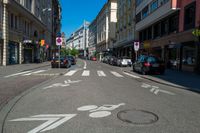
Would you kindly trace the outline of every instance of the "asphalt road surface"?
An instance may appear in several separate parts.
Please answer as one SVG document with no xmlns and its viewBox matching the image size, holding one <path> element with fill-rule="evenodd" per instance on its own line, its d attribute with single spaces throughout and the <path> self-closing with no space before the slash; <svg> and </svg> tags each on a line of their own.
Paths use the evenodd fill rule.
<svg viewBox="0 0 200 133">
<path fill-rule="evenodd" d="M 13 80 L 20 77 L 24 79 L 33 78 L 42 78 L 46 77 L 45 82 L 41 83 L 35 83 L 34 87 L 30 88 L 11 100 L 9 102 L 0 112 L 0 125 L 2 128 L 2 133 L 38 133 L 43 132 L 48 133 L 200 133 L 200 98 L 199 94 L 192 92 L 159 84 L 141 78 L 133 74 L 125 73 L 120 68 L 97 62 L 79 60 L 77 65 L 69 69 L 51 69 L 47 67 L 42 73 L 41 68 L 37 70 L 41 72 L 24 73 L 12 76 L 13 74 L 6 75 L 0 80 L 8 80 L 4 84 L 8 84 L 9 80 Z M 19 87 L 16 84 L 16 89 Z"/>
</svg>

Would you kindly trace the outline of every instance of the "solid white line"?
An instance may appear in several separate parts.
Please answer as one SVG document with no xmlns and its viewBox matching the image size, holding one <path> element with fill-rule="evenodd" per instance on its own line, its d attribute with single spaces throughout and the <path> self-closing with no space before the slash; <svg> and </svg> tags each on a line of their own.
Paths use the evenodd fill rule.
<svg viewBox="0 0 200 133">
<path fill-rule="evenodd" d="M 137 79 L 141 79 L 141 77 L 131 74 L 124 72 L 123 71 L 124 74 Z"/>
<path fill-rule="evenodd" d="M 84 70 L 82 74 L 82 76 L 89 76 L 90 75 L 90 71 L 86 70 Z"/>
<path fill-rule="evenodd" d="M 85 60 L 84 62 L 84 68 L 82 69 L 87 69 L 87 64 Z"/>
<path fill-rule="evenodd" d="M 30 71 L 27 71 L 23 72 L 17 73 L 10 75 L 4 77 L 7 78 L 20 75 L 32 72 Z"/>
<path fill-rule="evenodd" d="M 42 130 L 41 132 L 43 132 L 51 130 L 56 128 L 62 124 L 76 116 L 76 114 L 69 114 L 65 116 L 66 117 L 60 120 L 55 123 L 54 123 L 48 127 Z"/>
<path fill-rule="evenodd" d="M 106 74 L 102 71 L 97 71 L 98 76 L 102 77 L 106 77 Z"/>
<path fill-rule="evenodd" d="M 39 70 L 37 71 L 25 74 L 22 76 L 29 76 L 29 75 L 41 73 L 46 71 L 48 70 Z"/>
<path fill-rule="evenodd" d="M 78 70 L 72 70 L 70 71 L 63 76 L 70 76 L 74 75 L 77 71 Z"/>
<path fill-rule="evenodd" d="M 116 72 L 112 71 L 111 72 L 112 74 L 117 77 L 125 77 L 120 74 Z"/>
</svg>

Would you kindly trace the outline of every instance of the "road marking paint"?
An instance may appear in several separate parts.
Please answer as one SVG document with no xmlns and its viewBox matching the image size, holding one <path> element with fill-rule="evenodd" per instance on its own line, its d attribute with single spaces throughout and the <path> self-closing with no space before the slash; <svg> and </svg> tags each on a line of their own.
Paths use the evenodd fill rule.
<svg viewBox="0 0 200 133">
<path fill-rule="evenodd" d="M 111 72 L 112 74 L 117 77 L 125 77 L 120 74 L 116 72 L 112 71 Z"/>
<path fill-rule="evenodd" d="M 112 114 L 110 113 L 112 112 L 106 111 L 98 111 L 100 112 L 96 112 L 89 114 L 90 117 L 95 118 L 101 118 L 106 117 Z"/>
<path fill-rule="evenodd" d="M 23 75 L 24 76 L 29 76 L 29 75 L 41 73 L 46 71 L 48 70 L 39 70 L 37 71 L 28 73 Z"/>
<path fill-rule="evenodd" d="M 82 76 L 89 76 L 90 75 L 90 71 L 88 70 L 84 70 L 82 74 Z"/>
<path fill-rule="evenodd" d="M 72 70 L 70 71 L 63 76 L 70 76 L 74 75 L 77 71 L 78 70 Z"/>
<path fill-rule="evenodd" d="M 146 88 L 151 88 L 151 85 L 144 83 L 143 83 L 141 87 Z"/>
<path fill-rule="evenodd" d="M 82 69 L 87 69 L 87 64 L 85 60 L 84 62 L 84 68 Z"/>
<path fill-rule="evenodd" d="M 141 79 L 141 77 L 131 74 L 124 72 L 123 71 L 124 74 L 137 79 Z"/>
<path fill-rule="evenodd" d="M 77 110 L 80 111 L 87 111 L 92 110 L 98 108 L 98 106 L 94 105 L 86 105 L 88 106 L 83 106 L 78 108 Z"/>
<path fill-rule="evenodd" d="M 28 118 L 23 118 L 11 120 L 10 121 L 14 122 L 29 121 L 48 121 L 44 123 L 33 129 L 28 132 L 29 133 L 36 133 L 48 131 L 56 128 L 67 121 L 68 121 L 77 115 L 75 114 L 54 114 L 56 115 L 52 114 L 47 114 L 42 115 L 31 116 Z"/>
<path fill-rule="evenodd" d="M 98 76 L 102 77 L 106 77 L 106 74 L 102 71 L 97 71 Z"/>
<path fill-rule="evenodd" d="M 23 72 L 12 74 L 4 77 L 7 78 L 20 75 L 32 72 L 30 71 L 27 71 Z"/>
</svg>

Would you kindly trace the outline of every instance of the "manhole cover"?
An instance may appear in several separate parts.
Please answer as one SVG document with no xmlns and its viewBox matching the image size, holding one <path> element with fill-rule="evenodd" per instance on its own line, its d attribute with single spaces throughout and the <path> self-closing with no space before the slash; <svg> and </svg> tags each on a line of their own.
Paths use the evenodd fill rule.
<svg viewBox="0 0 200 133">
<path fill-rule="evenodd" d="M 119 119 L 124 122 L 131 124 L 138 125 L 145 125 L 152 124 L 158 121 L 159 117 L 155 114 L 151 112 L 143 110 L 122 110 L 124 111 L 120 111 L 117 115 L 118 119 Z"/>
</svg>

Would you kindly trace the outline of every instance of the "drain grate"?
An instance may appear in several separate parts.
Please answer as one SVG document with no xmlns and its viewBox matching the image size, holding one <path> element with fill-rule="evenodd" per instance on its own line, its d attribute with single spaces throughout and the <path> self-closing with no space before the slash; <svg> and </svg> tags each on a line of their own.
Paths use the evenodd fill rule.
<svg viewBox="0 0 200 133">
<path fill-rule="evenodd" d="M 117 115 L 118 119 L 119 119 L 124 122 L 135 125 L 147 125 L 155 123 L 159 120 L 159 118 L 155 113 L 148 111 L 142 110 L 138 110 L 132 109 L 134 110 L 126 110 L 120 111 Z"/>
</svg>

